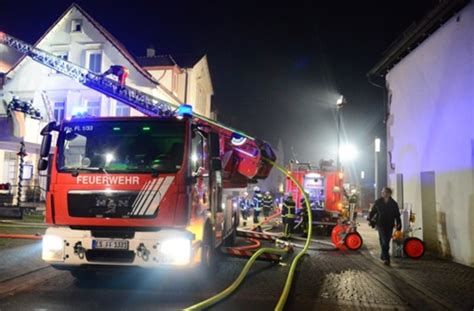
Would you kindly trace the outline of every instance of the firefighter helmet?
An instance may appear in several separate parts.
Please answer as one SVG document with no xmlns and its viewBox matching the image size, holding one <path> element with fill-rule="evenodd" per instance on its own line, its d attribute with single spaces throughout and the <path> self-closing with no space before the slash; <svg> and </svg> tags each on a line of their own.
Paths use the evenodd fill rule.
<svg viewBox="0 0 474 311">
<path fill-rule="evenodd" d="M 260 188 L 257 186 L 256 186 L 252 189 L 256 192 L 260 192 Z"/>
</svg>

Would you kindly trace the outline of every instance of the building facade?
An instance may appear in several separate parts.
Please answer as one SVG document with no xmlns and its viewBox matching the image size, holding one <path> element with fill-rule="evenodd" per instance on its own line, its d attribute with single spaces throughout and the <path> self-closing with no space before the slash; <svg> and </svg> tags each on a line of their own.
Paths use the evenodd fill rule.
<svg viewBox="0 0 474 311">
<path fill-rule="evenodd" d="M 15 96 L 24 101 L 31 101 L 33 105 L 40 110 L 44 120 L 34 120 L 26 116 L 25 122 L 26 134 L 24 138 L 28 155 L 25 160 L 28 166 L 32 166 L 35 173 L 38 153 L 41 140 L 40 131 L 43 126 L 52 119 L 59 122 L 66 118 L 71 118 L 75 113 L 86 112 L 93 116 L 138 116 L 142 114 L 130 107 L 84 86 L 73 80 L 25 57 L 0 44 L 0 71 L 2 75 L 0 83 L 0 115 L 0 183 L 9 183 L 15 186 L 18 182 L 18 157 L 19 143 L 22 139 L 13 135 L 11 119 L 5 105 Z M 172 69 L 157 67 L 149 68 L 143 67 L 126 49 L 119 41 L 80 7 L 73 4 L 63 14 L 45 33 L 36 43 L 35 46 L 97 73 L 103 73 L 112 65 L 119 64 L 129 68 L 128 85 L 176 105 L 186 102 L 194 107 L 197 112 L 210 117 L 210 101 L 212 94 L 212 86 L 206 57 L 201 58 L 192 66 L 180 68 L 176 65 Z M 39 184 L 38 175 L 35 175 L 24 182 L 26 186 Z M 188 91 L 184 92 L 186 83 L 188 83 Z M 189 77 L 186 81 L 184 77 L 186 72 Z"/>
<path fill-rule="evenodd" d="M 474 3 L 467 1 L 444 1 L 411 31 L 388 52 L 388 57 L 376 66 L 370 74 L 384 78 L 388 92 L 388 101 L 387 140 L 389 184 L 394 188 L 395 196 L 401 200 L 404 207 L 412 209 L 416 214 L 416 227 L 423 228 L 415 234 L 424 239 L 427 249 L 442 256 L 467 265 L 474 266 L 474 64 Z"/>
</svg>

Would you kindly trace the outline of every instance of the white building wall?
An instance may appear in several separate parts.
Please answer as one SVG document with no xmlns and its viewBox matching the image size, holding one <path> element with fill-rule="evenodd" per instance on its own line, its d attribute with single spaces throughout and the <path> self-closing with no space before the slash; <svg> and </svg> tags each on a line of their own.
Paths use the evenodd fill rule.
<svg viewBox="0 0 474 311">
<path fill-rule="evenodd" d="M 113 64 L 121 64 L 129 68 L 130 74 L 127 80 L 127 85 L 149 93 L 157 87 L 146 78 L 118 51 L 116 47 L 103 36 L 74 6 L 63 18 L 45 37 L 38 45 L 39 48 L 53 53 L 68 52 L 68 60 L 81 66 L 88 67 L 88 58 L 90 53 L 94 51 L 102 51 L 102 59 L 101 72 L 105 71 Z M 114 115 L 114 111 L 110 109 L 109 102 L 103 95 L 85 87 L 65 76 L 55 73 L 50 69 L 27 58 L 13 71 L 9 75 L 3 93 L 8 95 L 10 91 L 23 97 L 33 98 L 35 92 L 45 90 L 49 97 L 57 99 L 67 99 L 66 115 L 70 117 L 73 106 L 84 106 L 87 99 L 98 99 L 102 101 L 101 111 L 103 115 Z M 70 33 L 71 24 L 74 19 L 81 19 L 83 23 L 83 31 L 79 33 Z M 44 114 L 44 105 L 40 97 L 36 97 L 34 105 L 40 108 Z M 169 97 L 158 91 L 157 96 L 169 102 Z M 131 115 L 141 115 L 135 111 Z"/>
<path fill-rule="evenodd" d="M 441 251 L 450 254 L 455 261 L 474 266 L 474 3 L 470 3 L 467 7 L 447 22 L 392 69 L 387 76 L 387 85 L 392 95 L 388 131 L 389 150 L 392 154 L 392 163 L 396 169 L 389 169 L 389 184 L 396 187 L 396 174 L 404 174 L 404 202 L 412 204 L 417 216 L 417 227 L 422 225 L 422 209 L 420 172 L 435 171 L 435 186 L 438 235 Z"/>
</svg>

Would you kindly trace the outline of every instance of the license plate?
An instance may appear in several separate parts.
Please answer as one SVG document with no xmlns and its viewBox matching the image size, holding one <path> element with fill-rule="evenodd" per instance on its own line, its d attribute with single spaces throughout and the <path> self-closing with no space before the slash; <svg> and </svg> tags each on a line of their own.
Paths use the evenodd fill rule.
<svg viewBox="0 0 474 311">
<path fill-rule="evenodd" d="M 111 249 L 128 250 L 129 246 L 129 241 L 125 240 L 93 240 L 92 243 L 92 248 L 95 249 Z"/>
</svg>

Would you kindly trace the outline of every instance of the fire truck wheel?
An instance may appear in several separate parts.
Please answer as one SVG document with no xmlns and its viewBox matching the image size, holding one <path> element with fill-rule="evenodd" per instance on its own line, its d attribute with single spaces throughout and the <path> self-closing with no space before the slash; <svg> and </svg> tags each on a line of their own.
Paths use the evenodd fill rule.
<svg viewBox="0 0 474 311">
<path fill-rule="evenodd" d="M 413 237 L 406 239 L 404 242 L 403 249 L 406 256 L 412 259 L 417 259 L 421 258 L 424 254 L 425 250 L 425 247 L 423 241 L 418 238 Z"/>
<path fill-rule="evenodd" d="M 238 214 L 234 214 L 232 218 L 233 222 L 233 230 L 231 234 L 224 240 L 224 246 L 230 247 L 235 245 L 235 243 L 237 235 L 237 228 L 238 226 L 240 221 L 239 216 Z"/>
<path fill-rule="evenodd" d="M 211 225 L 207 225 L 205 229 L 204 234 L 202 245 L 201 258 L 201 265 L 200 269 L 204 276 L 208 277 L 213 275 L 217 270 L 217 265 L 218 255 L 217 250 L 215 247 L 214 239 L 212 230 L 210 226 Z"/>
<path fill-rule="evenodd" d="M 347 235 L 344 242 L 345 246 L 350 250 L 354 251 L 360 249 L 363 243 L 363 242 L 362 238 L 358 232 L 351 232 L 347 234 Z"/>
</svg>

